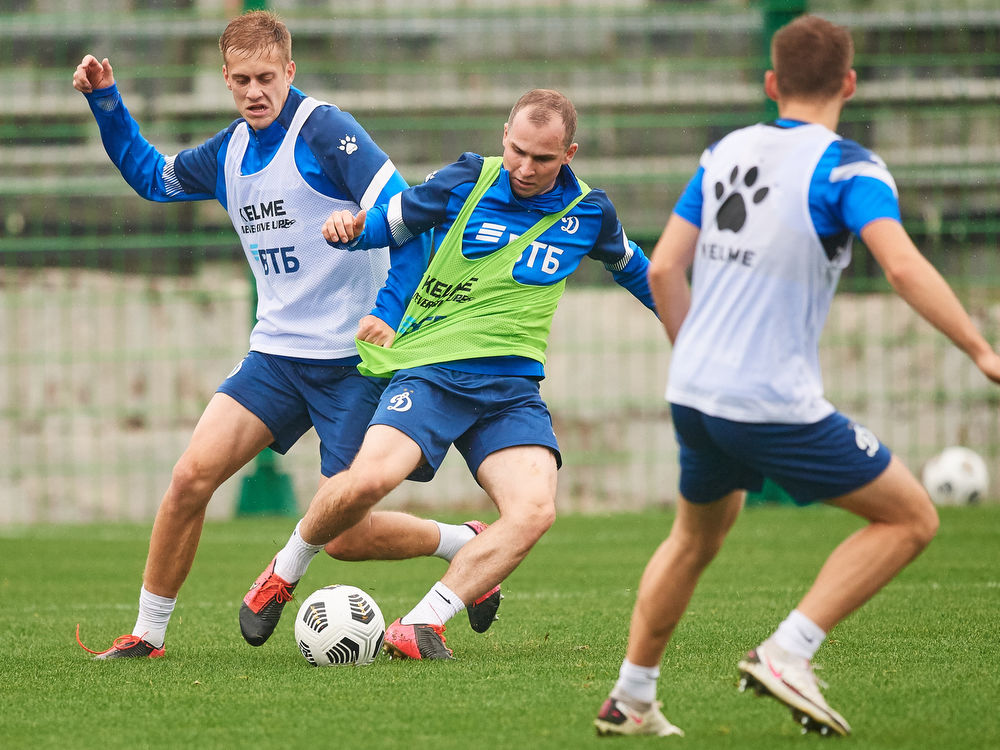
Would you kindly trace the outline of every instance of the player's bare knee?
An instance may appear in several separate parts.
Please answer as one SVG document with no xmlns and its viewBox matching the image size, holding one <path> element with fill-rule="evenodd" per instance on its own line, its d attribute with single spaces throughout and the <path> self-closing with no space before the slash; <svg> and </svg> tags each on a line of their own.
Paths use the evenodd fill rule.
<svg viewBox="0 0 1000 750">
<path fill-rule="evenodd" d="M 195 511 L 203 510 L 220 483 L 213 473 L 207 470 L 202 464 L 182 458 L 173 468 L 170 486 L 164 501 L 174 506 L 179 510 L 184 509 Z"/>
<path fill-rule="evenodd" d="M 704 570 L 714 559 L 720 550 L 725 539 L 725 534 L 687 533 L 673 529 L 668 540 L 673 546 L 675 557 L 688 568 L 694 570 Z"/>
<path fill-rule="evenodd" d="M 393 489 L 393 485 L 385 481 L 379 472 L 368 470 L 357 470 L 352 468 L 346 477 L 347 485 L 343 497 L 357 507 L 369 508 L 375 505 Z"/>
<path fill-rule="evenodd" d="M 702 539 L 700 544 L 693 545 L 688 548 L 689 560 L 691 567 L 702 570 L 706 568 L 714 560 L 721 548 L 721 540 L 707 539 Z"/>
<path fill-rule="evenodd" d="M 554 503 L 546 503 L 534 507 L 529 517 L 529 521 L 534 531 L 534 536 L 536 540 L 546 533 L 553 524 L 556 517 L 556 513 Z"/>
<path fill-rule="evenodd" d="M 928 496 L 920 501 L 907 504 L 900 514 L 889 522 L 899 530 L 901 541 L 913 546 L 918 553 L 928 546 L 935 536 L 939 526 L 938 512 Z"/>
<path fill-rule="evenodd" d="M 326 544 L 325 551 L 329 556 L 342 561 L 361 561 L 370 559 L 369 551 L 371 547 L 367 523 L 363 522 L 345 531 Z"/>
<path fill-rule="evenodd" d="M 939 527 L 939 517 L 935 506 L 929 501 L 922 505 L 920 512 L 916 516 L 910 525 L 915 541 L 921 549 L 925 548 L 935 537 Z"/>
<path fill-rule="evenodd" d="M 513 511 L 507 512 L 505 520 L 517 528 L 518 541 L 523 542 L 526 549 L 530 549 L 546 532 L 555 521 L 555 510 L 554 503 L 540 503 L 536 504 L 527 504 Z"/>
<path fill-rule="evenodd" d="M 325 549 L 326 553 L 331 557 L 338 560 L 351 562 L 366 559 L 360 556 L 358 547 L 352 543 L 352 540 L 344 538 L 349 534 L 345 532 L 332 540 L 326 544 Z"/>
</svg>

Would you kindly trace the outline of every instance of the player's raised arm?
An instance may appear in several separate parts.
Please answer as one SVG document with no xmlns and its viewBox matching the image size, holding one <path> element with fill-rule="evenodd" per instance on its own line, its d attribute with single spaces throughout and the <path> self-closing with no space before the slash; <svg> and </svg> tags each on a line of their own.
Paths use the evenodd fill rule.
<svg viewBox="0 0 1000 750">
<path fill-rule="evenodd" d="M 84 95 L 100 130 L 102 143 L 109 157 L 127 183 L 140 196 L 150 201 L 165 202 L 203 200 L 216 198 L 217 174 L 216 154 L 227 135 L 225 130 L 206 143 L 173 156 L 163 154 L 142 135 L 138 124 L 130 114 L 121 96 L 108 57 L 99 62 L 95 56 L 87 54 L 75 69 L 72 80 L 74 88 Z"/>
</svg>

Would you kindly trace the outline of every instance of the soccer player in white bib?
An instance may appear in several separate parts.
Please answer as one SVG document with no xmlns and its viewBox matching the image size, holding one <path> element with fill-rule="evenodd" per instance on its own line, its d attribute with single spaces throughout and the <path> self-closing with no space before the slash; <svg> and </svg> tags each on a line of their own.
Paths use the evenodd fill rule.
<svg viewBox="0 0 1000 750">
<path fill-rule="evenodd" d="M 223 482 L 268 446 L 283 454 L 312 426 L 320 437 L 321 482 L 346 467 L 353 460 L 387 380 L 361 376 L 355 336 L 379 344 L 382 329 L 396 327 L 429 257 L 429 243 L 419 236 L 399 251 L 384 247 L 367 253 L 348 253 L 330 247 L 322 235 L 322 225 L 334 210 L 357 212 L 388 200 L 408 186 L 390 160 L 350 114 L 307 96 L 292 85 L 295 73 L 289 29 L 271 12 L 253 11 L 233 19 L 220 38 L 224 79 L 241 117 L 202 144 L 168 157 L 158 152 L 141 134 L 118 89 L 110 62 L 87 54 L 75 71 L 72 85 L 87 97 L 107 152 L 130 186 L 142 197 L 157 202 L 217 200 L 227 209 L 255 276 L 258 304 L 248 352 L 211 398 L 174 470 L 153 526 L 135 627 L 97 658 L 162 657 L 166 629 L 180 589 L 193 563 L 208 501 Z M 440 536 L 451 540 L 439 555 L 447 559 L 485 525 L 478 523 L 446 525 L 397 513 L 398 521 L 420 529 L 406 554 L 434 554 Z"/>
<path fill-rule="evenodd" d="M 739 662 L 741 685 L 771 695 L 788 706 L 804 729 L 847 736 L 848 722 L 826 703 L 813 674 L 812 657 L 835 625 L 867 601 L 927 546 L 937 531 L 938 518 L 927 493 L 911 473 L 870 431 L 841 414 L 823 396 L 817 344 L 841 270 L 849 263 L 853 235 L 859 235 L 900 297 L 964 351 L 990 380 L 1000 383 L 1000 358 L 980 334 L 944 279 L 921 255 L 901 225 L 895 184 L 881 158 L 835 133 L 843 105 L 854 94 L 853 45 L 849 30 L 806 14 L 776 32 L 771 45 L 772 69 L 765 74 L 765 92 L 778 103 L 778 121 L 737 129 L 709 148 L 669 220 L 651 258 L 650 285 L 662 323 L 673 346 L 667 391 L 680 450 L 680 495 L 673 527 L 644 570 L 632 616 L 627 652 L 618 679 L 595 722 L 599 734 L 681 734 L 662 714 L 656 696 L 660 660 L 701 574 L 717 553 L 743 505 L 746 490 L 759 490 L 765 476 L 779 483 L 799 505 L 823 501 L 862 517 L 869 524 L 837 546 L 800 602 L 772 634 Z"/>
</svg>

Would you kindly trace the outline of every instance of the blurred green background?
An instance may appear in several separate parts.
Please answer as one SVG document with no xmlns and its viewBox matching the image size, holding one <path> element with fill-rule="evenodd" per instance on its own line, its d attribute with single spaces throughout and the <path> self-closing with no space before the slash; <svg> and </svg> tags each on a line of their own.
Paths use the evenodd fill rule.
<svg viewBox="0 0 1000 750">
<path fill-rule="evenodd" d="M 556 87 L 571 96 L 580 112 L 576 172 L 611 196 L 630 236 L 648 253 L 705 146 L 737 127 L 773 116 L 761 92 L 767 40 L 776 23 L 802 7 L 851 27 L 857 49 L 858 95 L 845 109 L 840 132 L 879 153 L 897 180 L 906 228 L 957 291 L 991 342 L 1000 343 L 998 237 L 1000 189 L 1000 8 L 995 0 L 916 1 L 558 0 L 374 0 L 270 1 L 292 30 L 297 87 L 354 114 L 412 184 L 465 151 L 498 154 L 503 122 L 516 97 L 532 87 Z M 148 139 L 165 154 L 199 144 L 237 116 L 221 76 L 217 36 L 244 4 L 230 0 L 2 0 L 0 9 L 0 269 L 0 523 L 150 519 L 201 410 L 218 384 L 246 351 L 252 297 L 241 249 L 224 210 L 215 203 L 152 205 L 134 195 L 108 160 L 85 100 L 71 85 L 72 71 L 86 53 L 110 57 L 123 97 Z M 571 281 L 553 327 L 544 392 L 564 454 L 559 503 L 561 510 L 634 509 L 671 503 L 676 493 L 676 449 L 663 395 L 670 351 L 656 320 L 613 284 L 600 263 L 587 263 Z M 915 470 L 947 444 L 967 444 L 985 457 L 993 476 L 1000 476 L 999 392 L 956 350 L 896 298 L 859 242 L 827 325 L 821 353 L 829 399 L 873 430 Z M 431 485 L 405 484 L 383 506 L 417 509 L 489 507 L 461 460 L 452 455 Z M 316 440 L 311 434 L 277 463 L 303 508 L 319 479 Z M 211 518 L 230 518 L 253 465 L 221 489 L 208 511 Z"/>
</svg>

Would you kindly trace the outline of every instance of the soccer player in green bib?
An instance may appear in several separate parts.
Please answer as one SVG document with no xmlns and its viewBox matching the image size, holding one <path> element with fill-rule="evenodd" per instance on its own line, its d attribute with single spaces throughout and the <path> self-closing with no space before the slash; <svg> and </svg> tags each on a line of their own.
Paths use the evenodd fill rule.
<svg viewBox="0 0 1000 750">
<path fill-rule="evenodd" d="M 315 554 L 324 549 L 341 559 L 397 559 L 432 553 L 425 535 L 428 522 L 403 514 L 371 509 L 406 478 L 428 482 L 453 443 L 499 511 L 499 520 L 481 529 L 455 553 L 444 576 L 412 610 L 389 626 L 384 642 L 391 655 L 419 659 L 452 659 L 443 634 L 449 618 L 491 595 L 553 523 L 560 454 L 549 412 L 539 393 L 550 324 L 567 279 L 586 255 L 603 263 L 617 282 L 653 311 L 646 274 L 649 262 L 639 247 L 627 239 L 610 199 L 579 180 L 569 166 L 577 151 L 575 107 L 558 91 L 535 89 L 519 98 L 503 129 L 503 157 L 486 158 L 470 152 L 393 199 L 366 212 L 335 211 L 322 229 L 333 253 L 387 246 L 395 248 L 433 229 L 434 256 L 395 331 L 372 316 L 364 319 L 358 333 L 362 374 L 391 378 L 352 466 L 324 483 L 277 559 L 297 573 L 288 579 L 275 576 L 273 561 L 257 580 L 255 600 L 266 602 L 257 612 L 241 611 L 241 625 L 270 635 L 292 590 Z"/>
</svg>

